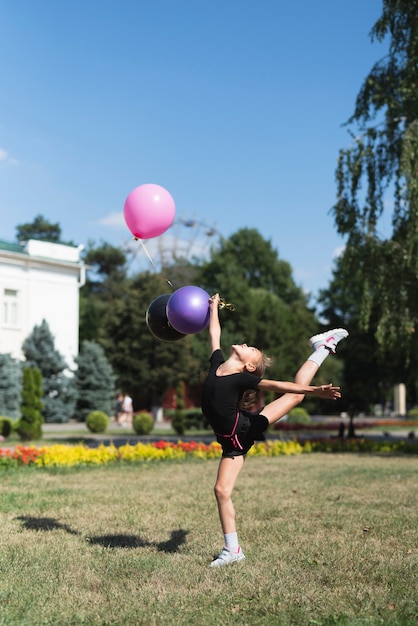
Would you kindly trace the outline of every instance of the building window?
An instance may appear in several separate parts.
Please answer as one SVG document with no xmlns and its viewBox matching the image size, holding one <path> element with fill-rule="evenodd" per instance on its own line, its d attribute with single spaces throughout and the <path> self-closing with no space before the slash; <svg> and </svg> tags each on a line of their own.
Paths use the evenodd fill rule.
<svg viewBox="0 0 418 626">
<path fill-rule="evenodd" d="M 13 327 L 18 327 L 18 291 L 11 289 L 4 289 L 3 304 L 3 322 L 4 326 Z"/>
</svg>

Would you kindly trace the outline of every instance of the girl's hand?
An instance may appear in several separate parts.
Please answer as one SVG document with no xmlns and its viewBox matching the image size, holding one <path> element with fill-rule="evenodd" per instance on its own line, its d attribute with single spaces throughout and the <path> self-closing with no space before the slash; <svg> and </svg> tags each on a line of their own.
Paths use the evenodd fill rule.
<svg viewBox="0 0 418 626">
<path fill-rule="evenodd" d="M 215 293 L 209 300 L 209 305 L 211 310 L 212 310 L 219 307 L 220 299 L 220 297 L 218 293 Z"/>
<path fill-rule="evenodd" d="M 327 385 L 322 385 L 317 387 L 313 393 L 313 395 L 323 398 L 328 399 L 336 400 L 341 398 L 340 387 L 332 386 L 332 382 Z"/>
</svg>

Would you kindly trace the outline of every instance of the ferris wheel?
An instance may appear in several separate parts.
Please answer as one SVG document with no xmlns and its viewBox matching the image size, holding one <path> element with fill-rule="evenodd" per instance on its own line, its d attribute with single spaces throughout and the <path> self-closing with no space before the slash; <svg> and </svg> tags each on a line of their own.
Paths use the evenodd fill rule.
<svg viewBox="0 0 418 626">
<path fill-rule="evenodd" d="M 205 222 L 195 217 L 185 216 L 179 216 L 165 233 L 157 237 L 145 241 L 132 239 L 125 241 L 123 245 L 124 250 L 127 255 L 130 271 L 142 271 L 152 268 L 156 271 L 161 271 L 182 260 L 191 261 L 201 261 L 208 257 L 210 250 L 218 245 L 220 234 L 216 227 Z"/>
</svg>

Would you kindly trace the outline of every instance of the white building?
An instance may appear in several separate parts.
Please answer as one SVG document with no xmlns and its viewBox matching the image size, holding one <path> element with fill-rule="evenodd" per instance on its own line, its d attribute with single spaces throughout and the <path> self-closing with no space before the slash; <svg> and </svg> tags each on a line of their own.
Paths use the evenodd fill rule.
<svg viewBox="0 0 418 626">
<path fill-rule="evenodd" d="M 11 354 L 12 358 L 23 359 L 22 345 L 35 326 L 40 324 L 45 319 L 53 335 L 55 348 L 63 357 L 70 368 L 74 367 L 74 357 L 78 356 L 79 340 L 79 290 L 85 281 L 85 266 L 80 257 L 82 246 L 76 247 L 31 239 L 23 244 L 0 242 L 0 354 Z"/>
</svg>

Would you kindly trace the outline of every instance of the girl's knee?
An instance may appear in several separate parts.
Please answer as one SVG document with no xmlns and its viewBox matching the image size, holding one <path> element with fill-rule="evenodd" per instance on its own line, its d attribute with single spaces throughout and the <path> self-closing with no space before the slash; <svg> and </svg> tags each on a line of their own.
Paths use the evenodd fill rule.
<svg viewBox="0 0 418 626">
<path fill-rule="evenodd" d="M 214 487 L 214 492 L 215 496 L 218 501 L 223 501 L 229 499 L 231 496 L 232 490 L 226 485 L 225 484 L 217 481 Z"/>
</svg>

